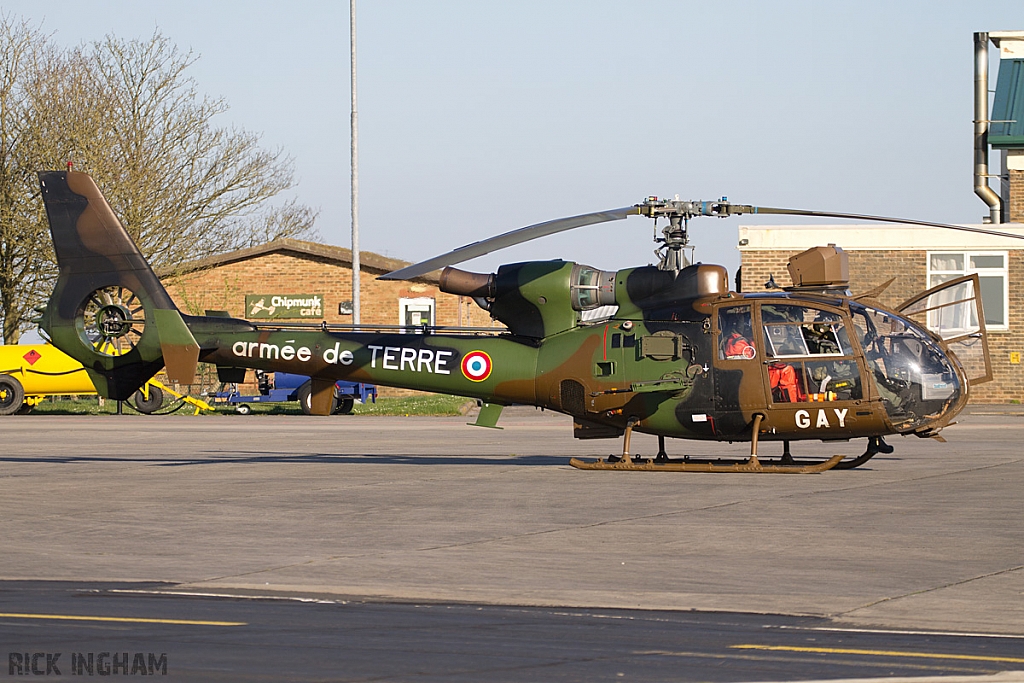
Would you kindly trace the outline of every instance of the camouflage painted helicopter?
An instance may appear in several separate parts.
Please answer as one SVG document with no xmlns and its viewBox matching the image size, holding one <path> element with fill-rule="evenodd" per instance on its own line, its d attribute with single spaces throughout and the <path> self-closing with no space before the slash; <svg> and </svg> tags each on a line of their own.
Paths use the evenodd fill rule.
<svg viewBox="0 0 1024 683">
<path fill-rule="evenodd" d="M 180 313 L 88 174 L 58 171 L 39 174 L 61 274 L 39 324 L 55 345 L 84 364 L 101 395 L 124 400 L 164 366 L 172 380 L 191 384 L 198 361 L 216 364 L 222 381 L 236 381 L 246 367 L 312 376 L 312 412 L 330 415 L 334 382 L 343 379 L 472 397 L 484 402 L 476 425 L 495 427 L 503 405 L 532 404 L 573 416 L 576 438 L 623 438 L 622 454 L 594 462 L 572 461 L 579 468 L 690 471 L 811 472 L 859 466 L 879 452 L 892 452 L 882 437 L 893 434 L 934 437 L 965 407 L 971 385 L 992 379 L 977 276 L 962 277 L 920 294 L 892 311 L 872 302 L 884 286 L 860 296 L 849 295 L 846 255 L 835 245 L 808 250 L 790 260 L 794 286 L 750 295 L 730 291 L 723 266 L 686 263 L 687 224 L 693 217 L 767 213 L 879 220 L 993 233 L 981 228 L 822 212 L 649 198 L 638 205 L 541 223 L 473 244 L 381 277 L 406 280 L 443 267 L 440 290 L 473 298 L 508 330 L 500 334 L 424 328 L 414 335 L 365 326 L 261 324 L 217 315 L 195 316 Z M 659 240 L 660 264 L 608 272 L 561 260 L 508 264 L 491 274 L 470 273 L 450 266 L 510 245 L 589 224 L 622 219 L 633 214 L 668 220 Z M 665 437 L 751 443 L 750 456 L 732 461 L 667 457 Z M 793 460 L 790 441 L 842 441 L 866 437 L 867 450 L 859 457 Z M 629 450 L 634 430 L 659 436 L 659 454 L 637 459 Z M 759 460 L 760 441 L 783 441 L 781 458 Z"/>
</svg>

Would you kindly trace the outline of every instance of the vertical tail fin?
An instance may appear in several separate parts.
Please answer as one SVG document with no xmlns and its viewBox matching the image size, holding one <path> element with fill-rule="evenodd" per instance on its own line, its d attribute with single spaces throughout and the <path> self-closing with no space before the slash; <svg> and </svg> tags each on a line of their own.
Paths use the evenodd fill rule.
<svg viewBox="0 0 1024 683">
<path fill-rule="evenodd" d="M 39 324 L 57 347 L 86 366 L 99 394 L 116 399 L 126 399 L 167 362 L 169 377 L 190 384 L 198 356 L 198 345 L 162 284 L 114 214 L 91 177 L 78 172 L 46 171 L 38 173 L 59 267 L 59 278 Z"/>
</svg>

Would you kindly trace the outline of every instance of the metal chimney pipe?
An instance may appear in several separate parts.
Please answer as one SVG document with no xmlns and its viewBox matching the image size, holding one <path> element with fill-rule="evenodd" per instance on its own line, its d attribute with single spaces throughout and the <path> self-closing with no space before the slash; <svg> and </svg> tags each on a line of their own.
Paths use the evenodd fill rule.
<svg viewBox="0 0 1024 683">
<path fill-rule="evenodd" d="M 999 195 L 992 190 L 988 183 L 989 173 L 988 169 L 989 155 L 988 135 L 989 125 L 988 90 L 988 48 L 989 36 L 987 32 L 975 32 L 974 37 L 975 69 L 974 80 L 974 191 L 989 206 L 991 223 L 997 224 L 1001 223 L 1001 201 Z"/>
</svg>

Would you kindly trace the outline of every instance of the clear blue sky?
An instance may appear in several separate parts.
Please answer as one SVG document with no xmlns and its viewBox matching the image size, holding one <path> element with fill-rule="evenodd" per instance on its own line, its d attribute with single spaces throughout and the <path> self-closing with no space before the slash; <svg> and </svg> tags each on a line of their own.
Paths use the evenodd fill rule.
<svg viewBox="0 0 1024 683">
<path fill-rule="evenodd" d="M 629 205 L 651 194 L 789 207 L 892 215 L 948 222 L 979 222 L 987 209 L 972 193 L 972 32 L 1024 29 L 1024 5 L 1018 0 L 977 3 L 941 1 L 776 2 L 588 1 L 360 0 L 358 9 L 361 223 L 362 249 L 416 261 L 500 232 L 552 218 Z M 3 11 L 38 22 L 61 44 L 71 45 L 113 34 L 121 38 L 148 38 L 156 29 L 201 57 L 191 73 L 204 93 L 225 98 L 232 108 L 222 122 L 262 133 L 265 146 L 284 148 L 296 161 L 299 200 L 321 209 L 319 227 L 327 243 L 349 246 L 349 55 L 347 2 L 89 0 L 85 2 L 4 1 Z M 483 271 L 508 261 L 561 257 L 612 270 L 651 261 L 650 221 L 633 218 L 601 227 L 580 229 L 471 262 L 466 267 Z M 698 260 L 737 266 L 737 220 L 704 219 L 691 224 Z"/>
</svg>

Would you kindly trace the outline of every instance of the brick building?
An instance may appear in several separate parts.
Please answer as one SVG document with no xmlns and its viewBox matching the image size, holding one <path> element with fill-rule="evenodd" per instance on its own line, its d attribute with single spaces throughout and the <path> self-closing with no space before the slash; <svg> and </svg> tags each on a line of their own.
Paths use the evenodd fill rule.
<svg viewBox="0 0 1024 683">
<path fill-rule="evenodd" d="M 850 289 L 854 295 L 868 291 L 892 278 L 894 282 L 877 298 L 884 306 L 895 307 L 928 288 L 960 275 L 979 273 L 994 380 L 972 389 L 972 402 L 1001 403 L 1024 400 L 1024 365 L 1020 361 L 1024 346 L 1024 240 L 950 230 L 882 224 L 833 226 L 740 226 L 739 231 L 743 291 L 763 291 L 764 283 L 772 276 L 780 287 L 792 284 L 786 267 L 789 257 L 806 249 L 832 242 L 843 248 L 849 257 Z M 1000 231 L 1024 236 L 1024 224 L 1003 224 L 991 227 Z"/>
<path fill-rule="evenodd" d="M 317 300 L 320 308 L 306 307 L 274 319 L 283 323 L 303 321 L 352 324 L 352 262 L 350 249 L 291 239 L 280 239 L 269 243 L 184 264 L 169 272 L 158 273 L 171 296 L 182 312 L 201 316 L 208 310 L 227 311 L 230 316 L 266 322 L 274 296 L 304 301 Z M 405 266 L 409 263 L 363 250 L 360 255 L 361 270 L 360 287 L 361 324 L 370 325 L 412 325 L 427 324 L 463 327 L 491 327 L 497 324 L 469 298 L 442 293 L 438 288 L 438 273 L 431 273 L 410 281 L 385 281 L 375 279 L 380 275 Z M 386 390 L 381 395 L 395 395 L 408 392 Z"/>
<path fill-rule="evenodd" d="M 1003 210 L 1007 221 L 1014 223 L 1024 223 L 1024 148 L 1018 149 L 1003 149 L 1002 158 L 1002 165 L 1003 171 L 1001 175 Z"/>
<path fill-rule="evenodd" d="M 182 311 L 199 316 L 207 310 L 226 310 L 232 317 L 256 319 L 245 306 L 247 296 L 316 294 L 321 298 L 322 315 L 303 315 L 302 318 L 317 322 L 352 324 L 352 262 L 350 249 L 291 239 L 280 239 L 269 243 L 184 264 L 173 271 L 160 274 L 170 294 Z M 491 326 L 494 321 L 469 298 L 440 293 L 437 284 L 437 273 L 431 273 L 411 281 L 381 281 L 376 276 L 407 266 L 407 262 L 364 251 L 361 255 L 361 323 L 369 325 L 430 324 L 449 326 Z"/>
</svg>

